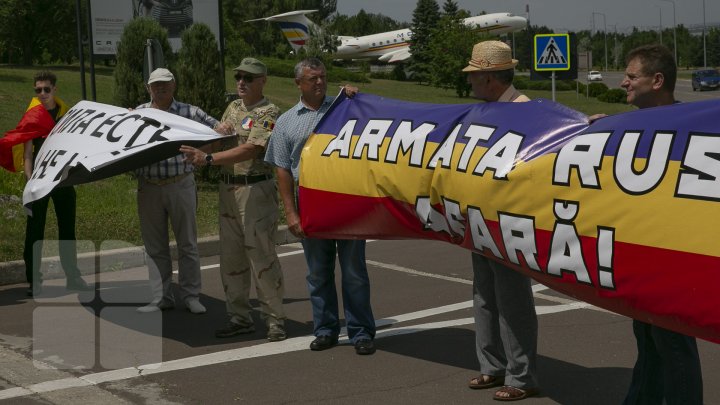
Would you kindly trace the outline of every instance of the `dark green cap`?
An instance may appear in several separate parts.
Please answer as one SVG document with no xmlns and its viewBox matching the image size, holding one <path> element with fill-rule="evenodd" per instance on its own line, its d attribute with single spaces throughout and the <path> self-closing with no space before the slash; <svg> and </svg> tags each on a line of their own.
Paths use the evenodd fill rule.
<svg viewBox="0 0 720 405">
<path fill-rule="evenodd" d="M 257 59 L 249 57 L 242 60 L 239 66 L 238 66 L 232 70 L 237 71 L 241 71 L 251 73 L 257 75 L 266 75 L 267 71 L 266 65 Z"/>
</svg>

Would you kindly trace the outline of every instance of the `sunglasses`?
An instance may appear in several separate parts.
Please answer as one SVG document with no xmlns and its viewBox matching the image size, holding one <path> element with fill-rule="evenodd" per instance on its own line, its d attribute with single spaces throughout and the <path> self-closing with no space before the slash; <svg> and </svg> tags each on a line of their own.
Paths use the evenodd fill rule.
<svg viewBox="0 0 720 405">
<path fill-rule="evenodd" d="M 36 94 L 40 94 L 43 92 L 50 94 L 51 90 L 52 90 L 51 87 L 41 87 L 37 88 L 34 88 L 34 90 Z"/>
<path fill-rule="evenodd" d="M 240 81 L 243 80 L 247 83 L 252 83 L 255 78 L 256 78 L 261 76 L 256 76 L 248 74 L 244 75 L 239 74 L 235 74 L 234 77 L 236 81 Z"/>
</svg>

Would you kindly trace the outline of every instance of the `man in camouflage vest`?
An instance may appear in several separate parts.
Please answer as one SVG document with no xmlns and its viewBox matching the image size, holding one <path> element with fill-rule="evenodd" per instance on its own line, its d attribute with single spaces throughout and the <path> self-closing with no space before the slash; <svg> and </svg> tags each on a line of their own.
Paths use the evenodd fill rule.
<svg viewBox="0 0 720 405">
<path fill-rule="evenodd" d="M 223 139 L 218 152 L 208 153 L 185 145 L 180 149 L 193 164 L 221 165 L 221 182 L 219 186 L 220 267 L 229 318 L 228 324 L 216 331 L 216 337 L 223 338 L 255 331 L 249 299 L 251 278 L 254 279 L 262 317 L 266 322 L 268 330 L 267 339 L 273 342 L 286 339 L 284 327 L 285 314 L 282 305 L 284 293 L 283 275 L 275 247 L 275 235 L 279 216 L 277 188 L 272 176 L 272 168 L 264 162 L 265 147 L 270 137 L 280 110 L 263 96 L 263 90 L 266 80 L 267 67 L 260 61 L 253 58 L 245 58 L 234 70 L 239 99 L 229 104 L 221 120 L 234 128 L 237 135 Z"/>
</svg>

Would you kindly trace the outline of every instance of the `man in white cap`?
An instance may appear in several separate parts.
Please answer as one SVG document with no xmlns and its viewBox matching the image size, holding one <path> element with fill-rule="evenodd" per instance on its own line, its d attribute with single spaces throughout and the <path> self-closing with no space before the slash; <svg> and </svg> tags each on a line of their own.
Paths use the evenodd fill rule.
<svg viewBox="0 0 720 405">
<path fill-rule="evenodd" d="M 174 308 L 175 300 L 170 288 L 172 277 L 172 262 L 169 243 L 168 220 L 172 228 L 177 243 L 178 255 L 180 296 L 189 311 L 196 314 L 206 313 L 206 308 L 200 303 L 201 277 L 197 240 L 196 209 L 197 205 L 195 180 L 193 174 L 194 166 L 185 160 L 182 153 L 172 157 L 137 170 L 138 184 L 137 201 L 141 232 L 146 252 L 149 257 L 149 276 L 154 298 L 148 305 L 138 308 L 138 312 L 151 312 Z M 160 68 L 151 72 L 146 86 L 151 98 L 150 102 L 141 105 L 136 108 L 157 108 L 201 123 L 215 129 L 218 133 L 225 134 L 231 131 L 229 126 L 222 124 L 199 108 L 195 106 L 175 101 L 174 96 L 176 85 L 174 76 L 168 69 Z"/>
<path fill-rule="evenodd" d="M 250 295 L 251 279 L 254 280 L 262 318 L 267 326 L 267 340 L 280 341 L 285 339 L 283 300 L 284 292 L 283 274 L 275 247 L 275 235 L 279 218 L 279 211 L 277 187 L 273 179 L 273 168 L 264 162 L 265 150 L 280 110 L 264 96 L 263 91 L 267 78 L 267 68 L 261 61 L 249 57 L 243 59 L 238 67 L 234 68 L 237 92 L 240 98 L 229 104 L 221 120 L 230 125 L 236 130 L 237 136 L 224 138 L 219 152 L 207 153 L 199 149 L 183 145 L 180 149 L 192 164 L 221 165 L 221 182 L 219 186 L 220 268 L 226 299 L 226 305 L 229 321 L 214 333 L 217 338 L 225 338 L 256 331 L 251 314 Z"/>
<path fill-rule="evenodd" d="M 538 393 L 538 384 L 536 376 L 537 332 L 538 325 L 529 278 L 502 264 L 477 253 L 472 253 L 474 314 L 476 326 L 476 351 L 480 366 L 480 375 L 469 380 L 469 388 L 476 389 L 500 387 L 494 395 L 494 399 L 504 401 L 520 400 Z M 511 50 L 505 43 L 498 41 L 483 41 L 474 46 L 469 64 L 463 71 L 468 73 L 468 81 L 471 85 L 475 97 L 486 102 L 527 102 L 529 98 L 517 91 L 512 84 L 515 66 L 519 62 L 511 57 Z"/>
</svg>

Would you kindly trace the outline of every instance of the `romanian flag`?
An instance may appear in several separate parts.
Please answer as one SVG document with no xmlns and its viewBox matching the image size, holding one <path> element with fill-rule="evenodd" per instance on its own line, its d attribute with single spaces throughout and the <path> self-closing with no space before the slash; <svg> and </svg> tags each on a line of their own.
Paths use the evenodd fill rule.
<svg viewBox="0 0 720 405">
<path fill-rule="evenodd" d="M 16 128 L 5 133 L 4 137 L 0 138 L 0 166 L 9 171 L 16 172 L 23 169 L 23 144 L 27 141 L 39 137 L 47 136 L 54 126 L 55 122 L 52 117 L 44 107 L 37 97 L 33 97 L 25 113 Z M 60 108 L 58 118 L 62 117 L 68 111 L 68 106 L 60 99 L 56 97 L 55 100 Z"/>
</svg>

